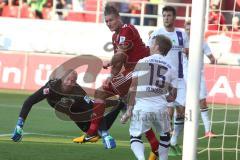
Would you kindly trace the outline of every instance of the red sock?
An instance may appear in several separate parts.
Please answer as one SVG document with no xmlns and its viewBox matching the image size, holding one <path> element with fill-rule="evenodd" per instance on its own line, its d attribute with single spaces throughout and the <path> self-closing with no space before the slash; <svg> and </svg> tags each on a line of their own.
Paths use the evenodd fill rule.
<svg viewBox="0 0 240 160">
<path fill-rule="evenodd" d="M 146 137 L 148 140 L 150 144 L 152 152 L 156 153 L 158 151 L 159 143 L 159 142 L 154 133 L 152 129 L 149 130 L 145 133 Z"/>
<path fill-rule="evenodd" d="M 105 109 L 105 104 L 103 103 L 94 103 L 93 108 L 93 116 L 91 120 L 91 124 L 87 132 L 88 135 L 93 135 L 97 134 L 98 129 L 103 117 Z"/>
</svg>

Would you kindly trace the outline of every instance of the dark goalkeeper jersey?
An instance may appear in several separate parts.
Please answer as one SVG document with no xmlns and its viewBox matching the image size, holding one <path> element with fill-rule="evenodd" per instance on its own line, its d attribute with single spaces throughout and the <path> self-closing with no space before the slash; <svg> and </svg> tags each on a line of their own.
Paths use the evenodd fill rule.
<svg viewBox="0 0 240 160">
<path fill-rule="evenodd" d="M 86 132 L 89 128 L 91 120 L 93 104 L 93 101 L 88 97 L 86 92 L 77 84 L 74 87 L 71 93 L 61 93 L 61 80 L 55 79 L 56 80 L 51 80 L 47 82 L 45 86 L 42 87 L 26 99 L 23 105 L 19 116 L 25 120 L 28 115 L 33 105 L 45 99 L 46 99 L 50 106 L 54 108 L 55 110 L 64 114 L 57 116 L 63 120 L 70 120 L 74 121 L 77 126 L 83 131 Z M 106 107 L 110 109 L 103 119 L 100 126 L 100 130 L 107 130 L 110 128 L 117 117 L 121 109 L 125 106 L 124 103 L 119 100 L 106 100 Z M 66 118 L 66 114 L 68 119 L 62 119 Z"/>
<path fill-rule="evenodd" d="M 45 99 L 46 99 L 50 106 L 57 110 L 70 116 L 73 121 L 75 117 L 81 117 L 76 115 L 79 113 L 84 113 L 85 117 L 87 114 L 89 118 L 90 114 L 91 116 L 93 103 L 92 101 L 87 95 L 85 91 L 78 85 L 76 84 L 71 92 L 72 93 L 63 93 L 60 88 L 61 84 L 61 80 L 59 79 L 54 79 L 56 80 L 51 80 L 47 82 L 45 86 L 42 87 L 26 99 L 22 107 L 22 109 L 19 116 L 26 120 L 26 118 L 31 109 L 33 105 Z"/>
</svg>

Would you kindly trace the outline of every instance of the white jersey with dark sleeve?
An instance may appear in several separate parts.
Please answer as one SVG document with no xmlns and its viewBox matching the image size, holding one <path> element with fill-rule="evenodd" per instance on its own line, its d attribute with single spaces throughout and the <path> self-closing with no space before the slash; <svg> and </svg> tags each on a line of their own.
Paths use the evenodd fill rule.
<svg viewBox="0 0 240 160">
<path fill-rule="evenodd" d="M 168 37 L 171 41 L 173 46 L 166 57 L 171 61 L 172 65 L 176 68 L 178 76 L 178 78 L 182 78 L 184 77 L 183 72 L 183 64 L 182 66 L 183 60 L 183 54 L 182 52 L 183 48 L 188 48 L 189 46 L 188 39 L 187 35 L 183 29 L 177 28 L 172 32 L 168 32 L 164 27 L 162 27 L 152 33 L 148 42 L 148 46 L 151 46 L 153 42 L 153 38 L 158 35 L 164 35 Z"/>
<path fill-rule="evenodd" d="M 171 86 L 175 88 L 177 88 L 178 79 L 177 76 L 175 68 L 173 67 L 166 57 L 162 57 L 164 56 L 157 54 L 155 54 L 148 57 L 146 57 L 140 60 L 137 64 L 134 71 L 133 76 L 133 77 L 137 77 L 137 89 L 135 101 L 136 103 L 134 109 L 140 109 L 144 111 L 149 111 L 165 109 L 167 105 L 166 96 L 168 94 L 168 90 L 169 86 Z"/>
</svg>

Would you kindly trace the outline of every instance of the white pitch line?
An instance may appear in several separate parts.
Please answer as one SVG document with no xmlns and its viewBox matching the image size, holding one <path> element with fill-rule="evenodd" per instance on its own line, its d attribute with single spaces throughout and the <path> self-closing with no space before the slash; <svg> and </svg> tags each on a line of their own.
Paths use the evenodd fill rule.
<svg viewBox="0 0 240 160">
<path fill-rule="evenodd" d="M 43 136 L 56 137 L 70 138 L 73 138 L 77 136 L 69 136 L 63 135 L 51 134 L 37 133 L 30 133 L 32 132 L 28 133 L 28 135 L 36 135 Z"/>
<path fill-rule="evenodd" d="M 1 137 L 11 136 L 13 134 L 0 134 L 0 138 Z"/>
<path fill-rule="evenodd" d="M 57 135 L 53 134 L 49 134 L 35 133 L 27 132 L 23 134 L 26 135 L 38 135 L 43 136 L 56 137 L 71 138 L 75 137 L 73 136 Z M 198 147 L 198 154 L 200 154 L 204 152 L 207 152 L 208 148 L 206 151 L 203 150 L 207 148 Z M 124 143 L 124 144 L 118 144 L 119 146 L 123 146 L 125 147 L 129 145 L 123 145 L 126 143 L 128 144 L 130 142 L 128 141 L 119 141 L 117 142 Z M 13 134 L 0 134 L 0 137 L 5 137 L 10 136 Z M 225 152 L 233 152 L 232 150 L 228 150 Z M 147 142 L 143 144 L 145 144 L 145 145 L 149 143 Z M 100 144 L 96 143 L 94 143 L 98 145 Z M 209 149 L 211 149 L 210 147 Z M 234 151 L 234 148 L 233 149 Z"/>
<path fill-rule="evenodd" d="M 74 136 L 59 135 L 51 134 L 36 133 L 29 132 L 25 132 L 25 133 L 22 134 L 25 135 L 37 135 L 42 136 L 57 137 L 70 138 L 74 138 Z M 11 134 L 0 134 L 0 137 L 3 137 L 12 136 L 12 132 Z"/>
<path fill-rule="evenodd" d="M 8 134 L 0 134 L 0 137 L 3 137 L 12 136 L 12 133 Z M 32 133 L 24 133 L 24 135 L 28 135 Z"/>
</svg>

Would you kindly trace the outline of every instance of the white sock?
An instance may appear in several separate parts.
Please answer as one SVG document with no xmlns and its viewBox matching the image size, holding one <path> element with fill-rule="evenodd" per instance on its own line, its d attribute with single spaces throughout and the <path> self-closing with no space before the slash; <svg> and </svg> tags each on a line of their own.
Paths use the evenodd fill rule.
<svg viewBox="0 0 240 160">
<path fill-rule="evenodd" d="M 171 146 L 175 146 L 177 143 L 177 137 L 173 131 L 173 134 L 170 141 Z"/>
<path fill-rule="evenodd" d="M 176 145 L 177 143 L 177 139 L 179 135 L 183 129 L 184 125 L 184 118 L 177 118 L 175 115 L 174 117 L 174 129 L 173 134 L 171 138 L 171 141 L 170 142 L 172 146 Z"/>
<path fill-rule="evenodd" d="M 166 136 L 165 138 L 160 136 L 159 148 L 158 149 L 159 159 L 162 160 L 167 160 L 168 158 L 168 153 L 169 147 L 170 141 L 169 143 L 170 133 L 167 138 Z"/>
<path fill-rule="evenodd" d="M 131 148 L 133 152 L 138 160 L 145 160 L 144 151 L 144 145 L 141 139 L 133 137 L 132 137 L 130 141 L 131 145 Z"/>
<path fill-rule="evenodd" d="M 208 108 L 204 108 L 206 109 L 201 109 L 201 116 L 205 129 L 205 133 L 210 131 L 210 124 L 208 112 Z"/>
<path fill-rule="evenodd" d="M 168 160 L 168 153 L 169 147 L 166 148 L 160 145 L 159 146 L 158 151 L 159 155 L 159 159 L 162 160 Z"/>
</svg>

